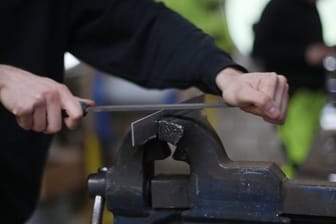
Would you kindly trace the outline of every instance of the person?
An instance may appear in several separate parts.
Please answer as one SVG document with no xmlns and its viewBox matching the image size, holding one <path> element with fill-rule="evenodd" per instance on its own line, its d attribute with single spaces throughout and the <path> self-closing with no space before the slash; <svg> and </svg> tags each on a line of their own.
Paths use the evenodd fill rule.
<svg viewBox="0 0 336 224">
<path fill-rule="evenodd" d="M 284 76 L 273 73 L 248 73 L 244 68 L 232 61 L 228 54 L 216 47 L 211 38 L 178 15 L 161 4 L 148 0 L 112 0 L 108 1 L 72 0 L 4 0 L 0 9 L 0 21 L 2 33 L 0 37 L 0 117 L 1 121 L 0 164 L 3 180 L 0 185 L 1 199 L 1 218 L 3 222 L 22 223 L 30 216 L 38 199 L 41 177 L 46 159 L 49 145 L 53 135 L 62 129 L 63 122 L 68 129 L 76 128 L 83 116 L 79 101 L 94 105 L 93 101 L 74 96 L 63 83 L 63 57 L 65 52 L 70 52 L 83 61 L 99 69 L 132 81 L 149 88 L 163 88 L 168 87 L 183 88 L 195 86 L 208 93 L 222 95 L 225 101 L 246 111 L 260 116 L 267 121 L 279 124 L 283 123 L 286 115 L 288 94 L 288 86 Z M 62 118 L 61 110 L 66 110 L 68 117 Z"/>
<path fill-rule="evenodd" d="M 284 170 L 285 170 L 288 176 L 293 177 L 298 167 L 304 160 L 310 147 L 313 138 L 318 128 L 319 112 L 324 103 L 324 89 L 326 77 L 322 63 L 324 58 L 329 55 L 335 53 L 335 49 L 326 45 L 324 41 L 322 25 L 319 13 L 317 7 L 317 0 L 271 0 L 264 9 L 258 22 L 254 27 L 254 34 L 255 38 L 253 43 L 252 56 L 259 65 L 266 71 L 272 71 L 286 75 L 290 87 L 289 92 L 290 97 L 289 108 L 286 124 L 279 128 L 279 135 L 284 144 L 285 149 L 288 159 L 288 163 Z"/>
</svg>

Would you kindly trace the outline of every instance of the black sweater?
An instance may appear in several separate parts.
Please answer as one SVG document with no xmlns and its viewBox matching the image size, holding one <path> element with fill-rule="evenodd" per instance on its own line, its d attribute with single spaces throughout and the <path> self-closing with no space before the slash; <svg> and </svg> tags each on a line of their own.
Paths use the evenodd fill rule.
<svg viewBox="0 0 336 224">
<path fill-rule="evenodd" d="M 0 23 L 1 27 L 0 44 L 0 63 L 14 65 L 40 75 L 46 75 L 61 82 L 63 71 L 63 58 L 64 52 L 68 51 L 84 61 L 103 71 L 120 76 L 145 86 L 158 88 L 171 87 L 185 88 L 191 86 L 196 86 L 207 92 L 218 93 L 214 83 L 214 78 L 218 71 L 224 67 L 234 64 L 227 54 L 215 47 L 212 39 L 174 13 L 159 4 L 154 4 L 148 0 L 46 0 L 6 0 L 1 3 Z"/>
<path fill-rule="evenodd" d="M 254 28 L 255 34 L 255 40 L 253 48 L 253 56 L 261 62 L 265 66 L 265 70 L 270 71 L 274 71 L 286 75 L 288 79 L 291 88 L 305 87 L 314 89 L 319 88 L 323 88 L 325 79 L 324 71 L 322 66 L 312 66 L 307 64 L 305 60 L 305 52 L 307 47 L 311 44 L 319 42 L 323 43 L 322 27 L 319 15 L 317 10 L 316 5 L 311 4 L 306 0 L 271 0 L 264 10 L 258 23 Z"/>
<path fill-rule="evenodd" d="M 63 57 L 65 52 L 69 51 L 82 60 L 105 72 L 117 75 L 145 86 L 158 88 L 171 87 L 183 88 L 191 86 L 196 86 L 209 93 L 219 93 L 215 83 L 215 75 L 223 68 L 229 66 L 240 67 L 232 62 L 228 55 L 216 47 L 212 39 L 174 13 L 168 10 L 162 4 L 156 4 L 149 0 L 2 0 L 0 6 L 0 64 L 12 65 L 42 76 L 47 76 L 61 82 L 63 78 Z M 11 223 L 22 223 L 28 216 L 34 208 L 39 191 L 40 180 L 51 136 L 24 131 L 16 125 L 15 118 L 0 105 L 0 169 L 2 173 L 2 180 L 0 184 L 1 199 L 0 214 L 3 223 L 9 218 Z"/>
</svg>

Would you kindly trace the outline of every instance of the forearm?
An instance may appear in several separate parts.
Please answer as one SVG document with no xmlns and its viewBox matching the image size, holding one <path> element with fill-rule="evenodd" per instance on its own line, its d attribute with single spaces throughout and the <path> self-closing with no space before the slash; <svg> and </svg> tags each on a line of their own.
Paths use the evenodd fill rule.
<svg viewBox="0 0 336 224">
<path fill-rule="evenodd" d="M 101 17 L 96 19 L 97 25 L 87 24 L 82 24 L 80 29 L 73 27 L 77 31 L 71 45 L 71 51 L 80 58 L 104 71 L 117 75 L 147 87 L 162 88 L 172 87 L 179 88 L 186 88 L 195 85 L 204 91 L 219 94 L 215 82 L 216 74 L 225 67 L 232 66 L 237 66 L 231 59 L 229 55 L 216 47 L 212 38 L 198 29 L 180 16 L 160 4 L 145 0 L 141 1 L 129 0 L 122 1 L 111 1 Z M 92 46 L 92 37 L 101 44 Z"/>
</svg>

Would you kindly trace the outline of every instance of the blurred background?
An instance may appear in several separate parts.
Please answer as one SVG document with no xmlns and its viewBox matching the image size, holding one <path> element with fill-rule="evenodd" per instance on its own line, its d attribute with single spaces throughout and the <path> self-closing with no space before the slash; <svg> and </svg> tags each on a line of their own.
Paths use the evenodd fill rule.
<svg viewBox="0 0 336 224">
<path fill-rule="evenodd" d="M 80 128 L 74 131 L 65 130 L 57 135 L 51 148 L 42 186 L 41 199 L 38 207 L 28 224 L 56 223 L 68 224 L 89 223 L 91 209 L 91 201 L 86 190 L 86 179 L 89 174 L 95 172 L 99 167 L 112 165 L 114 161 L 114 152 L 129 129 L 130 122 L 142 117 L 143 113 L 128 112 L 130 113 L 106 113 L 88 114 Z M 262 69 L 254 61 L 251 54 L 254 38 L 253 27 L 257 22 L 268 0 L 163 0 L 165 4 L 214 37 L 218 46 L 231 53 L 232 57 L 251 71 Z M 276 127 L 252 115 L 247 114 L 231 107 L 230 109 L 205 110 L 205 113 L 220 137 L 230 158 L 234 160 L 273 161 L 283 168 L 287 165 L 287 157 L 283 142 L 279 136 Z M 116 104 L 174 103 L 201 93 L 197 89 L 179 90 L 174 89 L 162 90 L 148 90 L 108 74 L 103 73 L 79 61 L 70 54 L 65 54 L 66 72 L 66 83 L 76 95 L 94 99 L 98 105 Z M 301 175 L 307 178 L 326 179 L 334 182 L 336 173 L 336 151 L 333 134 L 325 133 L 319 128 L 314 137 L 310 148 L 301 159 Z M 336 45 L 336 31 L 335 27 L 336 17 L 336 0 L 322 0 L 317 3 L 323 27 L 323 33 L 326 44 L 332 46 Z M 104 223 L 113 223 L 112 215 L 106 212 Z M 300 177 L 300 173 L 293 173 L 293 171 L 285 174 L 289 177 Z M 214 101 L 217 97 L 206 95 L 206 102 Z"/>
</svg>

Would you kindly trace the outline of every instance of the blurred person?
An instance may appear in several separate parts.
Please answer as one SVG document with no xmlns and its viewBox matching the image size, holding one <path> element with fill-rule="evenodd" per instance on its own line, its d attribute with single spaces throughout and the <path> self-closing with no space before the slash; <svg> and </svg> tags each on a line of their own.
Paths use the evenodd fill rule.
<svg viewBox="0 0 336 224">
<path fill-rule="evenodd" d="M 260 116 L 267 121 L 282 125 L 286 116 L 288 95 L 288 87 L 286 79 L 281 75 L 273 73 L 248 73 L 244 68 L 232 61 L 228 54 L 216 47 L 212 39 L 163 5 L 149 0 L 112 0 L 108 1 L 70 0 L 3 0 L 0 10 L 0 21 L 2 33 L 0 37 L 0 132 L 1 136 L 0 167 L 3 172 L 0 187 L 2 193 L 1 214 L 2 223 L 23 223 L 31 214 L 35 207 L 38 198 L 41 179 L 48 150 L 53 134 L 61 130 L 63 122 L 67 128 L 74 130 L 84 115 L 78 101 L 83 101 L 92 106 L 94 102 L 89 99 L 83 99 L 73 95 L 62 82 L 64 69 L 64 52 L 70 52 L 83 61 L 102 71 L 118 76 L 149 88 L 184 88 L 195 86 L 208 93 L 221 95 L 227 103 L 239 107 L 243 110 Z M 68 116 L 64 119 L 61 115 L 61 110 L 65 110 Z"/>
<path fill-rule="evenodd" d="M 325 102 L 325 84 L 326 78 L 324 69 L 322 63 L 324 58 L 329 55 L 335 53 L 335 48 L 327 46 L 324 41 L 321 19 L 317 7 L 317 0 L 271 0 L 266 6 L 263 11 L 259 21 L 254 27 L 255 38 L 252 53 L 252 55 L 258 65 L 265 70 L 277 72 L 285 75 L 288 81 L 290 98 L 288 116 L 285 125 L 279 127 L 279 133 L 285 147 L 288 159 L 287 174 L 291 177 L 300 164 L 304 161 L 318 127 L 319 113 Z"/>
</svg>

